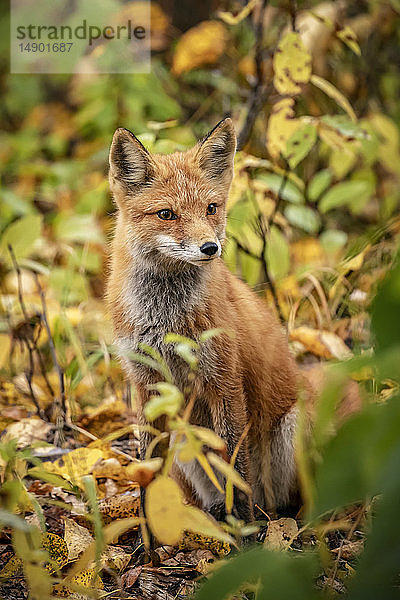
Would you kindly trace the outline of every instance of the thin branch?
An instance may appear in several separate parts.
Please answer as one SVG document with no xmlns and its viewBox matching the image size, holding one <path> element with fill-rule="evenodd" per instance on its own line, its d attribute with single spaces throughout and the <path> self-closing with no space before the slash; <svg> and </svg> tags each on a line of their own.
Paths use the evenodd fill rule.
<svg viewBox="0 0 400 600">
<path fill-rule="evenodd" d="M 55 369 L 58 375 L 60 390 L 61 410 L 61 414 L 57 418 L 61 418 L 61 422 L 58 426 L 63 430 L 65 423 L 65 419 L 67 411 L 66 406 L 64 372 L 58 361 L 52 336 L 47 317 L 47 311 L 44 293 L 36 273 L 34 273 L 35 280 L 38 292 L 41 299 L 42 309 L 41 318 L 47 333 L 50 351 Z"/>
<path fill-rule="evenodd" d="M 22 328 L 21 333 L 21 339 L 25 344 L 27 348 L 29 356 L 29 369 L 24 373 L 27 381 L 31 397 L 40 418 L 44 419 L 44 414 L 34 391 L 32 384 L 32 380 L 34 373 L 34 361 L 33 357 L 34 349 L 28 334 L 24 336 Z M 25 323 L 28 324 L 30 320 L 26 308 L 23 297 L 22 282 L 21 271 L 11 244 L 8 244 L 8 250 L 10 254 L 13 266 L 17 275 L 17 291 L 19 303 L 24 317 Z"/>
<path fill-rule="evenodd" d="M 297 0 L 290 0 L 290 9 L 291 23 L 291 27 L 293 32 L 296 32 L 296 19 L 298 7 L 297 6 Z"/>
<path fill-rule="evenodd" d="M 263 69 L 263 47 L 264 21 L 265 12 L 268 4 L 268 0 L 262 0 L 255 31 L 255 57 L 256 79 L 252 90 L 249 97 L 246 119 L 238 136 L 238 150 L 242 150 L 249 138 L 257 116 L 261 107 L 265 101 L 270 91 L 270 85 L 264 84 L 263 79 L 264 70 Z"/>
</svg>

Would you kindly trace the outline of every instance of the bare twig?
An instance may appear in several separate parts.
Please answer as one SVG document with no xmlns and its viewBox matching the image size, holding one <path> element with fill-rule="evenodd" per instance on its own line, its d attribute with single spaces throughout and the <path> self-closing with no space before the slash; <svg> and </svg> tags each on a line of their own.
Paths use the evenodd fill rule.
<svg viewBox="0 0 400 600">
<path fill-rule="evenodd" d="M 256 41 L 255 42 L 255 59 L 256 77 L 254 85 L 249 97 L 246 119 L 238 136 L 238 150 L 242 150 L 249 138 L 257 116 L 261 107 L 265 101 L 270 91 L 270 86 L 264 83 L 263 79 L 263 48 L 264 18 L 266 9 L 268 4 L 268 0 L 262 0 L 258 17 L 258 21 L 256 25 L 255 32 Z"/>
<path fill-rule="evenodd" d="M 296 26 L 297 6 L 297 0 L 290 0 L 290 9 L 291 23 L 291 27 L 293 32 L 296 32 Z"/>
<path fill-rule="evenodd" d="M 56 417 L 56 425 L 60 438 L 65 427 L 67 412 L 65 392 L 64 372 L 58 361 L 56 352 L 47 316 L 47 310 L 44 292 L 40 284 L 37 274 L 34 273 L 35 280 L 38 292 L 41 300 L 42 308 L 41 318 L 47 333 L 49 346 L 54 366 L 58 376 L 60 391 L 60 402 Z"/>
<path fill-rule="evenodd" d="M 27 348 L 29 356 L 29 369 L 24 373 L 27 381 L 31 397 L 39 416 L 43 419 L 45 418 L 44 413 L 40 406 L 32 385 L 32 380 L 34 373 L 34 358 L 33 360 L 34 348 L 32 342 L 29 338 L 29 335 L 24 335 L 22 327 L 20 335 L 21 339 L 25 344 Z M 8 244 L 8 248 L 15 271 L 17 275 L 17 291 L 19 303 L 23 314 L 25 323 L 28 324 L 30 320 L 26 308 L 23 297 L 21 271 L 11 244 Z"/>
</svg>

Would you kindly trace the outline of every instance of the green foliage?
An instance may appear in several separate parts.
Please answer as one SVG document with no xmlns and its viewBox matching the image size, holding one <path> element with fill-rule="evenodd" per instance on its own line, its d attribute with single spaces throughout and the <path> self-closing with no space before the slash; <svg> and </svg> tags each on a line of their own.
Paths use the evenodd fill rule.
<svg viewBox="0 0 400 600">
<path fill-rule="evenodd" d="M 241 590 L 256 598 L 301 599 L 327 597 L 316 585 L 333 579 L 343 560 L 327 553 L 325 531 L 339 513 L 337 529 L 352 527 L 343 510 L 355 502 L 368 502 L 370 521 L 365 550 L 357 561 L 349 561 L 356 574 L 343 580 L 351 600 L 398 597 L 399 586 L 399 438 L 400 268 L 395 259 L 399 244 L 398 210 L 400 197 L 399 2 L 345 3 L 340 13 L 335 2 L 328 3 L 332 19 L 320 14 L 318 2 L 302 3 L 291 15 L 288 2 L 276 1 L 261 41 L 263 82 L 256 82 L 260 65 L 255 62 L 258 4 L 250 1 L 242 13 L 230 2 L 224 12 L 207 16 L 213 27 L 202 24 L 201 47 L 197 55 L 179 32 L 184 29 L 175 16 L 160 13 L 153 23 L 153 43 L 158 44 L 149 74 L 71 75 L 17 75 L 8 73 L 8 16 L 2 6 L 0 75 L 2 87 L 0 153 L 0 401 L 2 430 L 9 426 L 14 408 L 41 415 L 53 423 L 55 445 L 87 445 L 87 434 L 94 445 L 118 439 L 118 429 L 132 433 L 131 421 L 125 422 L 115 407 L 122 404 L 123 379 L 112 354 L 110 327 L 104 306 L 104 280 L 114 207 L 106 179 L 108 147 L 116 126 L 131 128 L 151 152 L 165 153 L 189 148 L 229 110 L 240 133 L 258 89 L 259 111 L 248 140 L 236 156 L 236 169 L 229 202 L 225 260 L 230 269 L 267 297 L 290 331 L 308 326 L 320 344 L 293 341 L 298 360 L 336 358 L 334 342 L 355 357 L 338 363 L 316 409 L 316 424 L 309 440 L 299 439 L 299 459 L 305 503 L 305 535 L 314 536 L 311 550 L 299 552 L 290 543 L 283 553 L 260 547 L 227 559 L 199 591 L 198 598 L 221 600 Z M 172 333 L 164 339 L 189 368 L 188 390 L 178 390 L 163 355 L 147 345 L 126 357 L 150 368 L 161 377 L 145 410 L 151 424 L 144 430 L 154 438 L 145 462 L 139 465 L 146 477 L 161 486 L 155 519 L 163 532 L 181 535 L 184 528 L 236 542 L 259 526 L 240 522 L 231 515 L 234 486 L 246 492 L 246 484 L 230 463 L 206 450 L 226 451 L 224 443 L 214 432 L 190 424 L 190 389 L 195 380 L 200 346 L 218 334 L 229 344 L 229 331 L 211 330 L 195 341 Z M 51 570 L 63 567 L 50 552 L 42 507 L 48 499 L 27 491 L 33 478 L 58 488 L 87 505 L 95 539 L 63 581 L 74 591 L 74 576 L 97 560 L 94 576 L 100 571 L 100 554 L 116 535 L 139 523 L 137 516 L 104 525 L 98 501 L 103 479 L 86 472 L 69 480 L 35 458 L 31 448 L 18 448 L 16 440 L 0 440 L 0 529 L 11 528 L 15 562 L 10 567 L 24 572 L 32 598 L 49 598 L 56 578 Z M 181 498 L 174 487 L 176 505 L 172 508 L 164 494 L 175 453 L 182 460 L 197 460 L 213 485 L 224 492 L 228 517 L 223 529 L 199 512 L 182 509 Z M 337 422 L 335 411 L 346 375 L 361 375 L 365 407 L 343 425 Z M 33 272 L 37 273 L 46 298 L 51 339 L 34 318 L 43 308 Z M 164 461 L 152 456 L 156 443 L 170 442 Z M 22 272 L 19 286 L 7 246 L 11 245 Z M 167 420 L 165 433 L 153 427 L 159 416 Z M 175 70 L 177 52 L 184 52 L 185 65 Z M 62 401 L 71 422 L 62 430 Z M 191 4 L 194 27 L 201 3 Z M 225 40 L 211 36 L 217 22 Z M 28 320 L 18 298 L 22 288 Z M 54 341 L 57 364 L 53 360 L 50 339 Z M 35 514 L 35 526 L 24 518 Z M 172 520 L 164 519 L 167 510 L 172 510 Z M 60 372 L 65 390 L 62 399 Z"/>
</svg>

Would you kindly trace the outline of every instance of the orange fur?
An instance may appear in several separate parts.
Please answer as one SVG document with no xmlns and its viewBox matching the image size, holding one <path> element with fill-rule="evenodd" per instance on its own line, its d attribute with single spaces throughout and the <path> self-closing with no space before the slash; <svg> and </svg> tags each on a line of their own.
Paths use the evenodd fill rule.
<svg viewBox="0 0 400 600">
<path fill-rule="evenodd" d="M 231 120 L 226 118 L 204 140 L 187 152 L 168 155 L 150 155 L 129 131 L 117 129 L 110 152 L 110 183 L 119 209 L 111 256 L 111 267 L 107 296 L 117 338 L 126 350 L 135 350 L 138 340 L 151 340 L 172 366 L 181 386 L 185 365 L 171 357 L 162 341 L 164 333 L 171 331 L 196 339 L 205 330 L 219 328 L 234 332 L 233 338 L 226 334 L 214 338 L 205 345 L 196 382 L 196 402 L 192 417 L 194 423 L 211 428 L 225 440 L 230 456 L 250 419 L 250 431 L 238 454 L 236 467 L 252 486 L 253 500 L 267 507 L 288 502 L 297 487 L 293 453 L 293 430 L 296 419 L 296 400 L 300 386 L 305 386 L 311 396 L 311 387 L 303 378 L 289 350 L 285 333 L 265 302 L 229 271 L 219 256 L 202 258 L 200 248 L 207 242 L 223 245 L 225 235 L 226 203 L 232 176 L 236 140 Z M 179 465 L 179 476 L 187 488 L 194 488 L 198 503 L 215 512 L 221 502 L 211 482 L 203 480 L 195 466 Z M 123 355 L 123 363 L 130 378 L 137 388 L 139 417 L 144 423 L 142 408 L 150 395 L 146 385 L 159 379 L 155 373 L 135 366 Z M 238 516 L 248 519 L 252 517 L 252 504 L 237 492 L 235 506 Z M 162 220 L 156 212 L 167 209 L 177 216 L 171 220 Z M 207 214 L 209 204 L 217 204 L 216 214 Z M 143 435 L 142 452 L 150 441 Z"/>
</svg>

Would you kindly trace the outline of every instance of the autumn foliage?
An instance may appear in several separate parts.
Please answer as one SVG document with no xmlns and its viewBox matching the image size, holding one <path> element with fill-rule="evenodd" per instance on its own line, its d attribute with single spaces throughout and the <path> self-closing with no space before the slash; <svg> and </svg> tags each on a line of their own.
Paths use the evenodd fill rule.
<svg viewBox="0 0 400 600">
<path fill-rule="evenodd" d="M 398 1 L 378 2 L 267 2 L 253 1 L 210 3 L 179 15 L 175 3 L 152 3 L 152 70 L 150 74 L 70 75 L 9 75 L 7 36 L 1 38 L 1 78 L 0 301 L 0 596 L 6 598 L 185 598 L 196 592 L 200 600 L 230 598 L 240 589 L 243 598 L 309 599 L 343 592 L 353 600 L 399 597 L 400 407 L 399 403 L 400 273 L 398 261 L 400 165 L 399 48 L 400 7 Z M 161 381 L 146 409 L 150 424 L 161 414 L 167 416 L 168 431 L 177 436 L 165 458 L 138 459 L 139 428 L 135 413 L 135 392 L 125 381 L 114 352 L 112 330 L 103 299 L 114 207 L 107 188 L 107 156 L 112 135 L 117 126 L 131 127 L 150 151 L 163 153 L 189 148 L 229 111 L 238 133 L 239 144 L 228 208 L 226 264 L 271 304 L 287 330 L 291 348 L 300 364 L 326 363 L 327 382 L 317 409 L 315 430 L 308 440 L 299 429 L 297 451 L 304 506 L 296 514 L 266 515 L 260 506 L 255 523 L 243 523 L 232 516 L 233 487 L 247 491 L 247 485 L 226 459 L 224 442 L 211 431 L 191 426 L 184 391 L 175 386 L 163 361 L 151 347 L 135 358 L 159 372 Z M 175 452 L 198 461 L 215 486 L 221 486 L 214 472 L 222 472 L 228 519 L 221 524 L 188 503 L 170 475 Z M 343 425 L 335 419 L 335 407 L 348 377 L 361 383 L 363 410 Z M 196 377 L 197 342 L 171 336 L 170 341 Z M 150 558 L 143 552 L 151 531 L 161 545 Z M 257 535 L 257 548 L 237 552 L 248 534 Z M 147 488 L 146 519 L 140 504 L 140 486 Z M 155 444 L 167 435 L 149 425 Z M 201 342 L 221 332 L 208 331 Z M 126 2 L 128 13 L 136 3 Z"/>
</svg>

